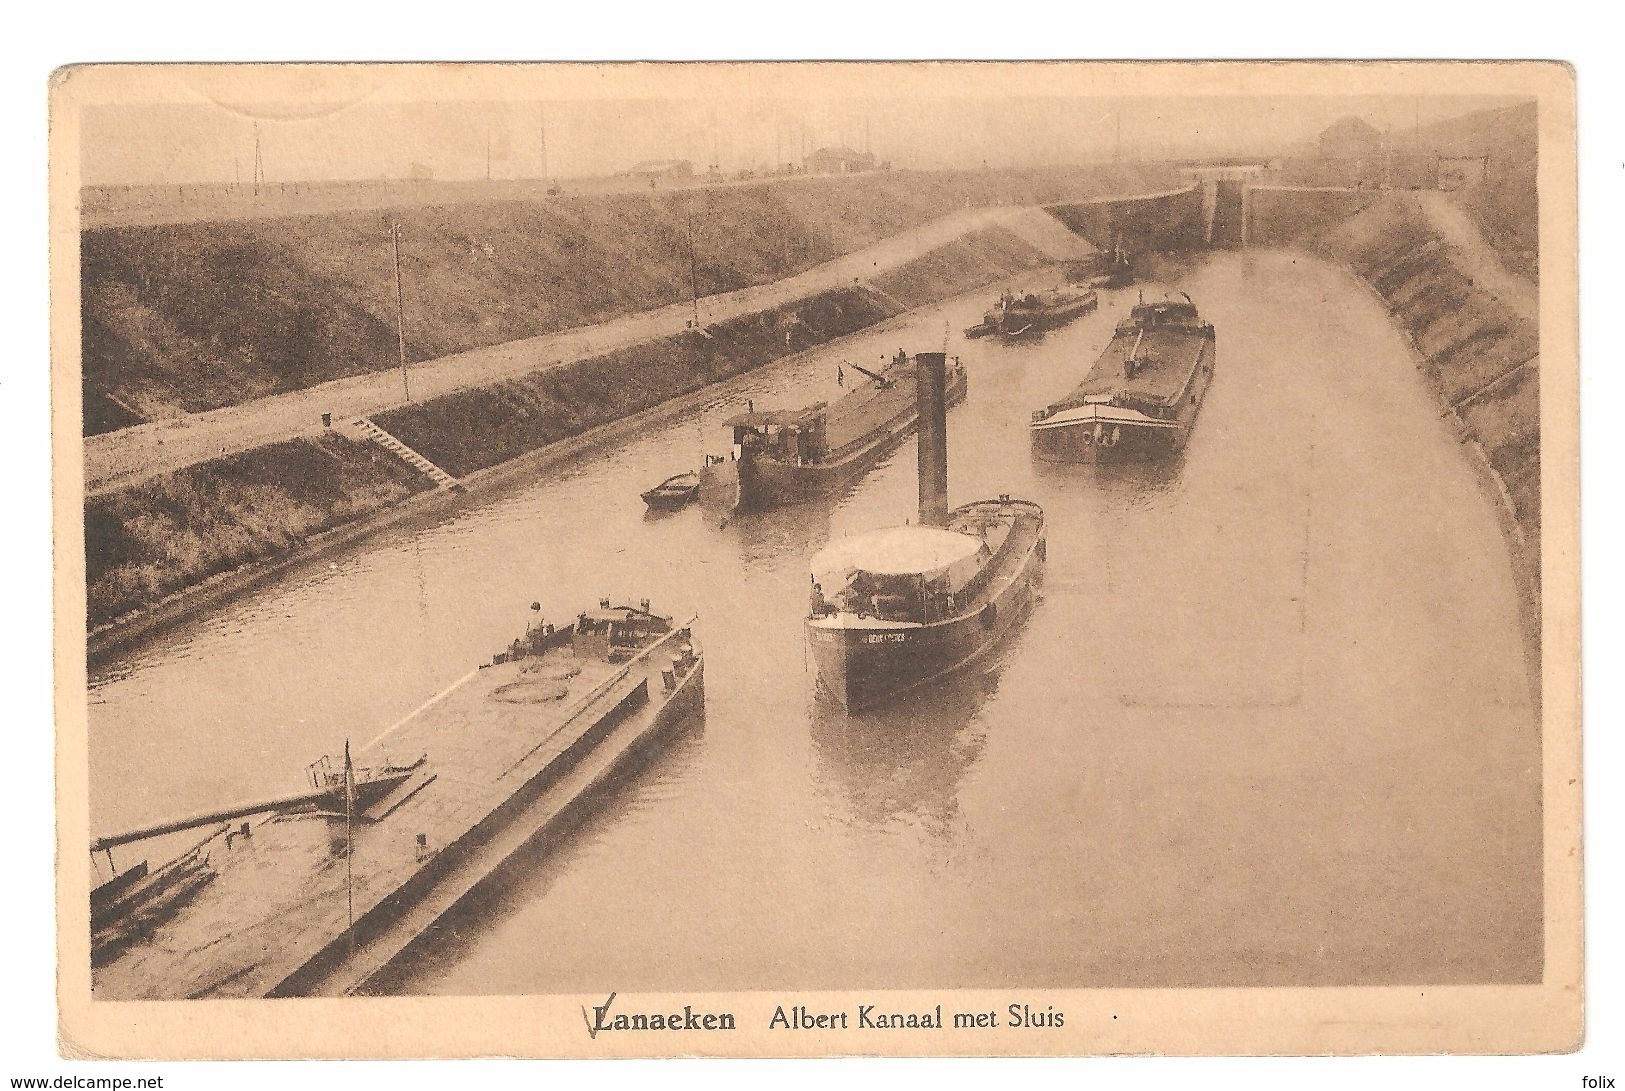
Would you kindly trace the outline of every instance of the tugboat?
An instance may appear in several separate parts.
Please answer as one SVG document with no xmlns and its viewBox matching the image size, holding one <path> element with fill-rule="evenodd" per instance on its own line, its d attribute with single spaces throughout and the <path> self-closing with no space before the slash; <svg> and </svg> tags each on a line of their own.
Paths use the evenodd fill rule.
<svg viewBox="0 0 1625 1091">
<path fill-rule="evenodd" d="M 982 322 L 963 331 L 967 339 L 997 333 L 1007 338 L 1032 336 L 1057 327 L 1098 307 L 1098 295 L 1092 288 L 1077 292 L 1057 288 L 1038 293 L 1026 293 L 1020 296 L 1006 291 L 996 306 L 985 314 Z"/>
<path fill-rule="evenodd" d="M 817 668 L 819 692 L 849 711 L 859 711 L 919 687 L 960 668 L 996 644 L 1024 614 L 1033 599 L 1046 554 L 1045 515 L 1037 504 L 1005 495 L 947 510 L 946 423 L 942 353 L 920 354 L 919 524 L 887 528 L 831 543 L 813 558 L 811 600 L 806 626 Z"/>
<path fill-rule="evenodd" d="M 1202 321 L 1191 298 L 1182 292 L 1183 300 L 1140 301 L 1116 328 L 1113 338 L 1080 385 L 1065 398 L 1033 413 L 1030 429 L 1033 456 L 1046 461 L 1094 463 L 1146 461 L 1168 457 L 1183 448 L 1211 380 L 1216 360 L 1216 334 L 1213 325 Z"/>
<path fill-rule="evenodd" d="M 681 509 L 696 497 L 700 488 L 700 472 L 689 471 L 667 478 L 655 487 L 640 494 L 642 499 L 651 510 L 667 511 Z"/>
<path fill-rule="evenodd" d="M 841 368 L 840 379 L 845 384 L 847 368 L 861 376 L 847 394 L 831 405 L 821 402 L 799 410 L 755 410 L 754 406 L 725 422 L 731 437 L 730 455 L 708 457 L 701 474 L 700 497 L 705 508 L 723 515 L 801 502 L 839 490 L 859 477 L 917 427 L 916 364 L 901 349 L 880 373 L 849 362 Z M 956 359 L 947 383 L 947 404 L 963 402 L 968 385 L 965 369 Z"/>
<path fill-rule="evenodd" d="M 89 848 L 113 874 L 90 891 L 92 985 L 97 999 L 132 1000 L 341 994 L 364 990 L 446 914 L 477 896 L 489 878 L 562 830 L 581 806 L 632 769 L 704 706 L 703 662 L 691 626 L 652 612 L 649 603 L 613 606 L 608 599 L 559 627 L 536 618 L 507 647 L 371 742 L 310 764 L 303 791 L 97 838 Z M 114 857 L 161 850 L 176 837 L 190 845 L 157 868 Z"/>
</svg>

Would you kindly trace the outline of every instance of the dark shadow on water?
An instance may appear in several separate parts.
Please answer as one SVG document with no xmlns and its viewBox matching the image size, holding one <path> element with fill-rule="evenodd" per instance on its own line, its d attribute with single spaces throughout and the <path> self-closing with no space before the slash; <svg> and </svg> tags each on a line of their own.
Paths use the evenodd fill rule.
<svg viewBox="0 0 1625 1091">
<path fill-rule="evenodd" d="M 845 497 L 848 490 L 841 491 L 798 504 L 736 514 L 719 525 L 713 521 L 719 533 L 733 542 L 743 567 L 752 568 L 786 557 L 807 558 L 828 543 L 833 514 Z"/>
<path fill-rule="evenodd" d="M 697 502 L 691 502 L 681 507 L 669 508 L 659 508 L 646 505 L 642 517 L 642 522 L 646 524 L 658 523 L 673 518 L 686 512 L 690 509 L 698 507 Z"/>
<path fill-rule="evenodd" d="M 1037 481 L 1065 492 L 1093 490 L 1107 496 L 1131 499 L 1169 492 L 1178 487 L 1188 445 L 1172 459 L 1142 462 L 1093 464 L 1057 462 L 1034 457 L 1032 461 L 1034 477 Z"/>
<path fill-rule="evenodd" d="M 838 787 L 849 800 L 851 813 L 864 823 L 881 826 L 899 818 L 918 818 L 931 831 L 947 834 L 958 814 L 958 791 L 967 771 L 980 759 L 987 741 L 978 716 L 986 701 L 997 692 L 1003 659 L 1001 654 L 974 663 L 957 674 L 871 711 L 849 714 L 824 697 L 814 698 L 809 734 L 825 780 Z"/>
</svg>

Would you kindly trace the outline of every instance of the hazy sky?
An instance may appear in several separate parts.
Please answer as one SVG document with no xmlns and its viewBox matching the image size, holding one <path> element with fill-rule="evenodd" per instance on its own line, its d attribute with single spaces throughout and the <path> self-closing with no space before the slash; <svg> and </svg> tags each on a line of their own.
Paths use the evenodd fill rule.
<svg viewBox="0 0 1625 1091">
<path fill-rule="evenodd" d="M 982 95 L 898 98 L 614 99 L 406 102 L 109 105 L 87 109 L 82 134 L 86 185 L 251 181 L 257 130 L 266 180 L 405 178 L 416 163 L 443 180 L 484 178 L 489 144 L 492 176 L 499 179 L 612 174 L 646 158 L 688 158 L 702 171 L 714 154 L 724 172 L 800 159 L 802 151 L 837 142 L 870 150 L 899 167 L 1030 165 L 1110 159 L 1120 142 L 1124 157 L 1279 151 L 1312 139 L 1328 124 L 1348 114 L 1395 131 L 1519 100 L 1485 96 L 1386 96 L 1060 97 Z"/>
</svg>

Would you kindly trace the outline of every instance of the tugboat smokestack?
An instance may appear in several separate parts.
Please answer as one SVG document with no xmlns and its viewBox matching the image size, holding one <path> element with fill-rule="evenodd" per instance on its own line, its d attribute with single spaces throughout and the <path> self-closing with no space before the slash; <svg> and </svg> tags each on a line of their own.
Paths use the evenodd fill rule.
<svg viewBox="0 0 1625 1091">
<path fill-rule="evenodd" d="M 947 485 L 946 386 L 946 354 L 941 352 L 917 354 L 915 358 L 917 391 L 919 522 L 922 526 L 945 527 L 948 518 Z"/>
</svg>

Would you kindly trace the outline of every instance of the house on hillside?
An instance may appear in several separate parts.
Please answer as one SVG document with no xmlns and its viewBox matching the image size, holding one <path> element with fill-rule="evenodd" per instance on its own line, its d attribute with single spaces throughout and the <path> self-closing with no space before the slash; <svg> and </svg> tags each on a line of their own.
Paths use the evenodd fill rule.
<svg viewBox="0 0 1625 1091">
<path fill-rule="evenodd" d="M 817 149 L 806 157 L 804 166 L 807 173 L 831 174 L 836 173 L 855 173 L 874 170 L 876 166 L 876 160 L 872 153 L 858 151 L 842 146 Z"/>
<path fill-rule="evenodd" d="M 1371 125 L 1360 118 L 1349 116 L 1334 123 L 1321 133 L 1318 140 L 1320 154 L 1325 158 L 1338 159 L 1364 159 L 1382 154 L 1385 150 L 1386 141 L 1383 135 Z"/>
</svg>

